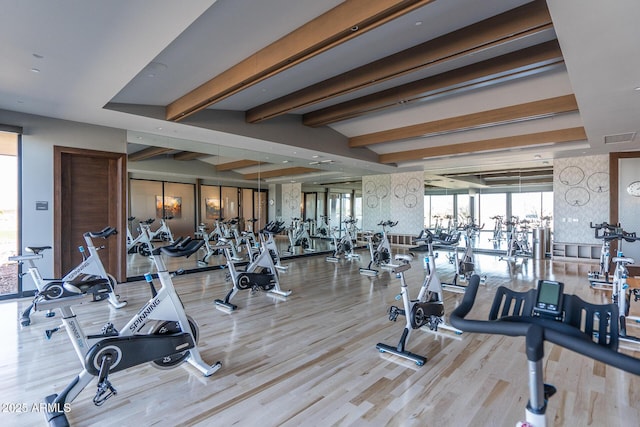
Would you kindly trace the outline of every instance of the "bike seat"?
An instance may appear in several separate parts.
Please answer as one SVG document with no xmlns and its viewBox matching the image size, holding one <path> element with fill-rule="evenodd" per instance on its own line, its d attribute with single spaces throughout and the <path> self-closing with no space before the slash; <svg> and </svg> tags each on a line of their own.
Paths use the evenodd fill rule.
<svg viewBox="0 0 640 427">
<path fill-rule="evenodd" d="M 160 247 L 160 250 L 162 254 L 172 257 L 180 257 L 184 256 L 188 257 L 199 250 L 204 244 L 204 240 L 192 240 L 184 246 L 172 247 L 168 246 Z"/>
<path fill-rule="evenodd" d="M 65 282 L 63 286 L 67 291 L 77 294 L 91 294 L 96 295 L 101 294 L 108 293 L 112 291 L 109 279 L 100 278 L 90 280 L 73 283 Z"/>
<path fill-rule="evenodd" d="M 619 262 L 625 264 L 632 264 L 635 262 L 633 258 L 625 257 L 614 257 L 612 260 L 613 263 L 617 263 Z"/>
<path fill-rule="evenodd" d="M 117 234 L 117 230 L 115 228 L 111 227 L 105 227 L 104 229 L 98 232 L 88 232 L 84 234 L 88 235 L 92 238 L 106 238 L 112 235 Z"/>
<path fill-rule="evenodd" d="M 51 247 L 49 246 L 37 246 L 39 247 L 33 246 L 27 246 L 25 249 L 28 251 L 33 253 L 37 255 L 38 254 L 47 249 L 51 249 Z"/>
<path fill-rule="evenodd" d="M 407 254 L 396 254 L 394 257 L 395 260 L 400 261 L 406 262 L 410 262 L 414 259 L 413 258 L 411 255 Z"/>
</svg>

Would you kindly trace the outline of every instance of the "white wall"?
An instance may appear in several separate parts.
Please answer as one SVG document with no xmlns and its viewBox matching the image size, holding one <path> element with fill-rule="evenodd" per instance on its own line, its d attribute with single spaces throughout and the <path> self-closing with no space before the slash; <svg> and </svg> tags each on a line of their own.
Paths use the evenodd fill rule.
<svg viewBox="0 0 640 427">
<path fill-rule="evenodd" d="M 53 146 L 59 146 L 90 149 L 114 152 L 126 152 L 126 134 L 123 130 L 12 112 L 0 109 L 0 123 L 23 127 L 22 146 L 22 246 L 53 246 Z M 53 277 L 53 257 L 50 250 L 38 264 L 41 272 L 45 277 Z M 28 276 L 23 277 L 23 290 L 36 289 Z M 36 211 L 35 206 L 37 201 L 47 201 L 49 209 L 45 211 Z"/>
</svg>

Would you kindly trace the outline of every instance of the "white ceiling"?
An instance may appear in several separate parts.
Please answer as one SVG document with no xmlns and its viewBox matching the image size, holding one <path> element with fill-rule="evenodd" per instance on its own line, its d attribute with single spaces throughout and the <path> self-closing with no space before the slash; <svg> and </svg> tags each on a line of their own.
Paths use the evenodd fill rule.
<svg viewBox="0 0 640 427">
<path fill-rule="evenodd" d="M 132 152 L 146 145 L 159 145 L 232 159 L 247 158 L 286 166 L 307 166 L 314 159 L 333 159 L 336 163 L 317 167 L 328 172 L 294 178 L 307 182 L 328 182 L 365 174 L 422 169 L 429 175 L 535 167 L 553 164 L 553 158 L 640 149 L 640 136 L 624 144 L 604 145 L 604 136 L 640 132 L 640 89 L 640 27 L 640 3 L 636 0 L 599 1 L 591 0 L 547 0 L 554 29 L 527 39 L 458 59 L 291 112 L 289 117 L 254 125 L 237 120 L 247 109 L 529 2 L 525 0 L 438 0 L 242 91 L 210 107 L 207 111 L 225 123 L 209 127 L 209 115 L 200 120 L 169 123 L 157 111 L 196 87 L 341 2 L 334 0 L 191 0 L 185 3 L 167 0 L 102 0 L 44 2 L 0 0 L 0 52 L 4 61 L 0 70 L 0 109 L 127 129 Z M 443 96 L 427 102 L 408 104 L 329 125 L 323 129 L 306 130 L 298 116 L 316 109 L 500 55 L 558 37 L 566 65 L 534 76 Z M 354 149 L 345 146 L 349 137 L 572 93 L 577 97 L 579 112 L 517 123 L 492 126 Z M 375 161 L 379 154 L 425 147 L 445 145 L 580 126 L 586 128 L 587 141 L 416 160 L 386 166 Z M 325 144 L 316 143 L 326 136 L 332 138 Z M 302 141 L 307 134 L 318 140 Z"/>
</svg>

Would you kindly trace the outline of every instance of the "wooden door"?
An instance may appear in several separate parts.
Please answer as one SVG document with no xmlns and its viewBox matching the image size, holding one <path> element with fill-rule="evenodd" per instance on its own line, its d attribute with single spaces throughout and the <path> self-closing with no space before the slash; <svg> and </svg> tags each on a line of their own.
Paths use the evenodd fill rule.
<svg viewBox="0 0 640 427">
<path fill-rule="evenodd" d="M 126 154 L 61 147 L 55 146 L 54 152 L 54 268 L 56 277 L 60 277 L 80 263 L 82 257 L 77 247 L 86 245 L 82 234 L 89 231 L 99 231 L 108 226 L 115 227 L 118 231 L 118 235 L 110 237 L 107 241 L 100 239 L 94 240 L 95 246 L 106 246 L 98 252 L 106 270 L 120 282 L 126 281 L 126 258 L 125 254 L 126 230 L 125 214 L 126 178 Z"/>
</svg>

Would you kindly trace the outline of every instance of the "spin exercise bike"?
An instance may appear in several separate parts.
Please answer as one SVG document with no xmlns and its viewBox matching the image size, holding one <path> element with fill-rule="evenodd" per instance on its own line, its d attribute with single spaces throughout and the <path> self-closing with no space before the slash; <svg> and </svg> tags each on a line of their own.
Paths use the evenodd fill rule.
<svg viewBox="0 0 640 427">
<path fill-rule="evenodd" d="M 391 254 L 391 248 L 387 233 L 386 227 L 394 227 L 399 223 L 396 221 L 386 220 L 377 224 L 382 227 L 382 233 L 377 233 L 369 232 L 364 235 L 367 240 L 370 253 L 370 261 L 367 268 L 360 268 L 359 273 L 364 275 L 373 276 L 377 275 L 378 271 L 372 267 L 375 266 L 383 268 L 390 268 Z"/>
<path fill-rule="evenodd" d="M 516 217 L 512 217 L 512 221 L 508 221 L 504 223 L 507 227 L 507 251 L 506 256 L 500 258 L 500 260 L 515 261 L 518 256 L 524 257 L 525 256 L 531 256 L 531 252 L 528 239 L 528 226 L 521 227 L 519 219 Z"/>
<path fill-rule="evenodd" d="M 315 249 L 311 248 L 312 240 L 308 231 L 311 219 L 302 220 L 299 218 L 292 218 L 292 223 L 287 232 L 290 244 L 287 250 L 288 253 L 293 254 L 295 251 L 295 247 L 301 247 L 304 252 L 315 252 Z"/>
<path fill-rule="evenodd" d="M 454 245 L 453 250 L 454 255 L 449 258 L 449 262 L 455 265 L 455 275 L 452 283 L 442 283 L 443 290 L 459 293 L 464 293 L 466 289 L 466 285 L 459 284 L 459 280 L 468 282 L 469 278 L 474 274 L 475 266 L 473 255 L 473 245 L 472 237 L 481 230 L 484 226 L 479 226 L 472 221 L 458 228 L 459 233 L 457 238 L 450 238 L 443 241 L 434 237 L 435 242 L 442 245 Z M 461 232 L 465 232 L 465 251 L 461 258 L 458 257 L 458 245 L 459 237 Z M 486 276 L 482 276 L 481 281 L 484 283 Z"/>
<path fill-rule="evenodd" d="M 270 221 L 260 233 L 261 245 L 261 249 L 267 249 L 270 255 L 276 268 L 285 271 L 289 269 L 289 265 L 282 265 L 274 235 L 284 232 L 285 226 L 283 221 Z"/>
<path fill-rule="evenodd" d="M 429 230 L 425 230 L 426 236 L 415 240 L 427 244 L 429 249 L 429 256 L 426 275 L 416 300 L 411 300 L 409 294 L 404 272 L 410 269 L 413 258 L 410 254 L 398 254 L 393 258 L 401 263 L 390 270 L 399 276 L 401 285 L 401 294 L 395 298 L 403 301 L 403 307 L 391 306 L 388 311 L 388 319 L 395 322 L 400 315 L 405 316 L 405 326 L 398 344 L 394 346 L 382 343 L 377 343 L 376 348 L 382 353 L 390 353 L 412 361 L 421 367 L 426 362 L 427 358 L 409 351 L 406 347 L 412 330 L 420 328 L 427 331 L 436 332 L 440 329 L 448 330 L 456 335 L 461 335 L 461 331 L 446 323 L 445 312 L 441 283 L 435 269 L 435 256 L 433 252 L 433 235 Z"/>
<path fill-rule="evenodd" d="M 638 345 L 640 345 L 640 338 L 627 333 L 627 320 L 635 322 L 636 326 L 640 326 L 640 318 L 635 316 L 629 316 L 631 299 L 633 294 L 634 301 L 640 300 L 640 289 L 630 289 L 628 282 L 628 272 L 627 265 L 634 263 L 634 259 L 624 256 L 622 249 L 623 240 L 630 243 L 640 240 L 640 237 L 637 237 L 635 232 L 631 233 L 625 232 L 622 228 L 618 228 L 615 233 L 608 233 L 606 238 L 609 240 L 618 239 L 617 254 L 612 260 L 615 266 L 612 282 L 612 293 L 611 297 L 612 303 L 618 307 L 618 315 L 620 340 L 626 343 L 630 343 L 634 344 L 634 349 L 638 350 Z"/>
<path fill-rule="evenodd" d="M 202 223 L 198 226 L 198 231 L 197 233 L 202 239 L 205 252 L 202 258 L 197 260 L 198 264 L 203 266 L 208 265 L 210 258 L 215 255 L 219 253 L 217 250 L 214 250 L 214 245 L 212 245 L 211 240 L 213 236 L 215 231 L 208 233 L 206 224 Z"/>
<path fill-rule="evenodd" d="M 233 286 L 223 300 L 219 299 L 214 300 L 216 307 L 221 309 L 226 312 L 231 312 L 237 309 L 237 305 L 231 303 L 231 299 L 241 290 L 246 290 L 250 289 L 252 292 L 263 291 L 272 296 L 284 298 L 288 297 L 292 292 L 291 290 L 283 291 L 280 287 L 278 273 L 270 253 L 265 242 L 262 242 L 262 249 L 260 253 L 253 262 L 249 263 L 244 271 L 237 270 L 232 258 L 230 245 L 226 242 L 224 238 L 220 238 L 217 247 L 223 250 L 227 259 L 227 266 L 228 270 L 227 279 L 232 281 Z"/>
<path fill-rule="evenodd" d="M 330 238 L 331 232 L 328 222 L 329 218 L 325 215 L 320 215 L 321 223 L 315 227 L 314 237 L 323 238 L 323 239 Z"/>
<path fill-rule="evenodd" d="M 38 298 L 39 294 L 45 292 L 50 295 L 61 295 L 65 293 L 64 282 L 76 282 L 99 277 L 108 280 L 112 291 L 108 295 L 108 300 L 113 307 L 118 309 L 124 307 L 128 302 L 119 300 L 115 292 L 117 282 L 115 278 L 106 272 L 98 253 L 103 247 L 96 247 L 93 242 L 94 237 L 106 239 L 117 233 L 116 229 L 108 226 L 99 232 L 87 232 L 83 234 L 86 245 L 86 250 L 82 245 L 78 248 L 82 256 L 82 262 L 60 279 L 44 279 L 34 261 L 43 258 L 43 252 L 52 247 L 48 246 L 27 246 L 25 250 L 31 253 L 9 257 L 9 260 L 28 264 L 27 271 L 37 288 L 34 301 Z M 27 326 L 31 324 L 30 314 L 34 306 L 33 302 L 21 313 L 21 326 Z M 45 317 L 53 317 L 56 312 L 48 311 Z"/>
<path fill-rule="evenodd" d="M 500 242 L 504 240 L 503 223 L 503 216 L 500 215 L 490 216 L 490 219 L 494 220 L 494 227 L 493 234 L 489 241 L 493 242 L 494 246 L 496 249 L 500 246 Z"/>
<path fill-rule="evenodd" d="M 345 223 L 344 234 L 339 240 L 337 236 L 338 227 L 332 227 L 332 232 L 334 251 L 333 255 L 326 257 L 326 261 L 331 262 L 338 262 L 342 256 L 349 260 L 361 257 L 355 253 L 354 238 L 351 233 L 351 225 L 358 221 L 355 219 L 348 218 L 343 221 L 344 225 Z"/>
<path fill-rule="evenodd" d="M 161 224 L 157 230 L 150 232 L 148 236 L 150 241 L 159 240 L 163 241 L 167 241 L 174 244 L 174 238 L 167 221 L 173 219 L 173 216 L 165 216 L 159 219 Z"/>
<path fill-rule="evenodd" d="M 596 224 L 590 223 L 590 228 L 594 229 L 595 238 L 603 241 L 600 253 L 599 264 L 599 271 L 590 271 L 588 274 L 588 278 L 592 287 L 595 289 L 600 289 L 611 290 L 612 286 L 612 283 L 610 279 L 610 271 L 611 255 L 610 251 L 611 241 L 616 239 L 617 234 L 621 228 L 620 224 L 614 225 L 603 222 L 604 223 Z"/>
<path fill-rule="evenodd" d="M 588 303 L 577 296 L 563 293 L 564 288 L 561 282 L 539 280 L 537 288 L 524 292 L 517 292 L 502 286 L 497 289 L 489 315 L 489 321 L 465 319 L 474 305 L 480 280 L 475 274 L 470 280 L 467 290 L 460 305 L 453 311 L 450 317 L 452 324 L 466 332 L 526 337 L 526 352 L 528 363 L 529 391 L 530 396 L 526 409 L 526 419 L 516 425 L 524 427 L 545 427 L 547 402 L 556 392 L 556 387 L 544 383 L 543 373 L 544 342 L 547 341 L 630 373 L 640 376 L 640 360 L 618 352 L 618 323 L 612 320 L 618 316 L 618 307 L 614 304 L 597 305 Z"/>
<path fill-rule="evenodd" d="M 138 228 L 139 233 L 137 237 L 133 238 L 129 226 L 127 229 L 127 253 L 130 254 L 138 253 L 144 256 L 150 256 L 155 248 L 150 239 L 150 226 L 155 220 L 153 217 L 148 219 L 139 221 Z M 135 218 L 136 217 L 129 217 L 128 220 L 130 225 Z"/>
<path fill-rule="evenodd" d="M 102 278 L 74 284 L 65 281 L 63 295 L 48 288 L 37 296 L 34 307 L 37 311 L 56 309 L 61 311 L 63 324 L 83 368 L 81 372 L 58 394 L 49 395 L 44 399 L 47 406 L 46 418 L 51 426 L 69 426 L 65 411 L 81 392 L 97 377 L 97 389 L 92 402 L 97 406 L 104 404 L 106 400 L 118 393 L 109 380 L 109 375 L 150 361 L 154 367 L 173 368 L 185 360 L 208 378 L 221 367 L 220 361 L 210 366 L 202 360 L 197 346 L 198 330 L 196 322 L 185 313 L 183 305 L 174 287 L 170 274 L 167 270 L 161 256 L 154 257 L 161 287 L 141 309 L 118 331 L 112 323 L 107 323 L 98 334 L 86 335 L 73 311 L 73 306 L 96 300 L 105 299 L 113 292 L 108 280 Z M 203 242 L 194 240 L 182 249 L 161 248 L 162 254 L 172 257 L 190 256 L 200 248 Z M 146 279 L 152 285 L 152 275 L 147 273 Z M 51 330 L 46 332 L 49 339 L 55 330 Z"/>
</svg>

